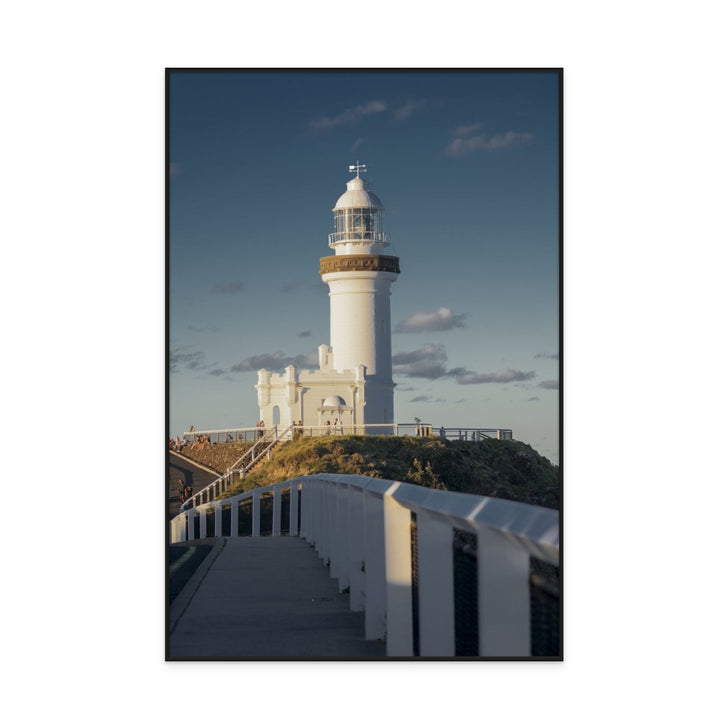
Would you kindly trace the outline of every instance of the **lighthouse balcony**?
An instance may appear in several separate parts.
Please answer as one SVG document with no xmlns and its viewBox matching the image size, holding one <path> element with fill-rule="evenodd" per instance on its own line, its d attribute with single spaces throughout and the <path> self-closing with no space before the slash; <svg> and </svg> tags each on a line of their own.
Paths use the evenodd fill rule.
<svg viewBox="0 0 720 722">
<path fill-rule="evenodd" d="M 376 244 L 386 247 L 390 244 L 389 235 L 383 232 L 369 231 L 343 231 L 328 234 L 328 242 L 330 247 L 334 248 L 339 244 L 361 244 L 365 245 L 369 243 Z"/>
</svg>

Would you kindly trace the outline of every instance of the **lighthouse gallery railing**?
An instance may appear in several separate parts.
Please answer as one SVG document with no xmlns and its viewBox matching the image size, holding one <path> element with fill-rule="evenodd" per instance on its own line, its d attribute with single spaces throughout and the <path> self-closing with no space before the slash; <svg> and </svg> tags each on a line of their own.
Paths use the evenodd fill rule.
<svg viewBox="0 0 720 722">
<path fill-rule="evenodd" d="M 348 591 L 351 610 L 365 612 L 365 638 L 386 639 L 388 656 L 454 656 L 456 631 L 453 568 L 453 540 L 457 529 L 476 538 L 476 626 L 478 657 L 528 657 L 531 653 L 531 602 L 528 582 L 531 557 L 555 567 L 559 566 L 559 518 L 558 511 L 500 499 L 430 489 L 412 484 L 361 476 L 323 474 L 298 478 L 190 509 L 171 520 L 171 543 L 209 536 L 232 536 L 238 535 L 238 510 L 243 503 L 252 503 L 252 536 L 261 535 L 261 498 L 272 496 L 272 535 L 281 535 L 283 491 L 289 498 L 289 534 L 303 537 L 314 546 L 342 591 Z"/>
</svg>

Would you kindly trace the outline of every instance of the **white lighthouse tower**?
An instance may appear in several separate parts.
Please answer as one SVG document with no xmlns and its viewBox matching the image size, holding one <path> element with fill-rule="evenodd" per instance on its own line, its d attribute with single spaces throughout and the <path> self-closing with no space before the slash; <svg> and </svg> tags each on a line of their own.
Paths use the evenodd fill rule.
<svg viewBox="0 0 720 722">
<path fill-rule="evenodd" d="M 333 368 L 339 372 L 365 366 L 364 424 L 385 424 L 394 422 L 391 337 L 390 287 L 400 273 L 398 257 L 384 254 L 384 249 L 389 245 L 383 227 L 383 205 L 360 175 L 367 167 L 359 164 L 349 168 L 357 175 L 347 183 L 347 189 L 337 201 L 334 208 L 334 232 L 329 235 L 329 244 L 336 255 L 320 258 L 320 273 L 323 281 L 329 285 L 330 309 L 330 340 Z"/>
<path fill-rule="evenodd" d="M 360 175 L 366 168 L 360 164 L 349 167 L 355 174 L 333 208 L 334 232 L 329 235 L 329 244 L 336 254 L 320 258 L 320 275 L 329 288 L 330 306 L 330 345 L 319 346 L 319 368 L 315 370 L 299 370 L 290 364 L 283 373 L 273 373 L 265 369 L 259 370 L 257 388 L 260 417 L 266 426 L 278 424 L 285 427 L 294 422 L 306 427 L 331 427 L 333 433 L 392 433 L 388 425 L 394 423 L 391 335 L 390 288 L 400 272 L 398 258 L 384 253 L 388 243 L 383 227 L 383 205 Z"/>
</svg>

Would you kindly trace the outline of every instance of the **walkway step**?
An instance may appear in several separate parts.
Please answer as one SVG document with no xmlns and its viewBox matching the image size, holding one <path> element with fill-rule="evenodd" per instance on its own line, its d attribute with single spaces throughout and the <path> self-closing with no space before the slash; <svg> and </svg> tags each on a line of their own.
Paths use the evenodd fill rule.
<svg viewBox="0 0 720 722">
<path fill-rule="evenodd" d="M 222 540 L 225 546 L 215 558 L 200 585 L 170 633 L 168 659 L 263 659 L 381 658 L 385 656 L 385 642 L 364 640 L 364 613 L 349 611 L 349 595 L 338 592 L 338 581 L 330 579 L 329 572 L 312 548 L 299 537 L 235 537 Z"/>
</svg>

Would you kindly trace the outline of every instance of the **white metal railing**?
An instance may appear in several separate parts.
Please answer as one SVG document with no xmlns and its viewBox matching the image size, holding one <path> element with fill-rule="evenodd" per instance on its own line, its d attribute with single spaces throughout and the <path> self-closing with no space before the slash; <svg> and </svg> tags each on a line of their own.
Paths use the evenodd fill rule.
<svg viewBox="0 0 720 722">
<path fill-rule="evenodd" d="M 184 432 L 182 435 L 183 441 L 187 444 L 192 444 L 201 437 L 208 437 L 211 443 L 219 444 L 233 444 L 237 442 L 254 442 L 263 436 L 267 429 L 263 427 L 237 427 L 221 429 L 201 430 L 197 430 L 190 432 Z"/>
<path fill-rule="evenodd" d="M 246 473 L 262 459 L 270 457 L 270 453 L 275 446 L 291 438 L 292 426 L 278 433 L 278 426 L 262 429 L 263 433 L 258 439 L 226 472 L 194 494 L 181 505 L 181 510 L 185 510 L 190 507 L 195 507 L 202 503 L 211 501 L 228 489 L 231 483 L 233 473 L 239 473 L 242 480 Z"/>
<path fill-rule="evenodd" d="M 328 245 L 333 249 L 337 243 L 346 243 L 364 244 L 371 243 L 380 244 L 386 247 L 390 244 L 390 235 L 384 232 L 370 231 L 343 231 L 339 232 L 333 232 L 328 234 Z"/>
<path fill-rule="evenodd" d="M 332 424 L 291 427 L 292 431 L 304 436 L 347 435 L 363 435 L 370 434 L 400 436 L 434 436 L 469 441 L 481 441 L 488 438 L 512 439 L 512 430 L 504 428 L 451 427 L 437 426 L 425 423 L 354 424 L 339 420 L 337 425 Z M 258 441 L 258 432 L 270 433 L 273 427 L 269 429 L 250 428 L 246 429 L 223 429 L 206 431 L 186 432 L 184 437 L 201 436 L 208 436 L 212 439 L 214 434 L 219 443 L 235 443 L 236 439 Z M 233 434 L 233 441 L 219 441 L 226 438 L 228 434 Z"/>
<path fill-rule="evenodd" d="M 408 657 L 413 655 L 413 616 L 411 520 L 415 515 L 417 547 L 417 587 L 419 651 L 421 656 L 455 656 L 453 559 L 454 528 L 477 535 L 477 580 L 479 657 L 528 657 L 531 650 L 529 573 L 531 556 L 558 567 L 559 563 L 559 516 L 558 511 L 505 500 L 431 489 L 412 484 L 352 475 L 321 474 L 294 479 L 187 510 L 171 520 L 171 543 L 195 538 L 196 515 L 200 538 L 207 535 L 207 512 L 214 510 L 215 536 L 238 535 L 238 504 L 252 500 L 252 536 L 260 535 L 260 496 L 271 493 L 273 500 L 272 535 L 281 534 L 281 494 L 290 489 L 290 534 L 303 537 L 314 546 L 341 590 L 349 589 L 350 609 L 365 612 L 365 639 L 386 639 L 388 656 Z M 231 509 L 229 529 L 223 525 L 222 509 Z"/>
</svg>

